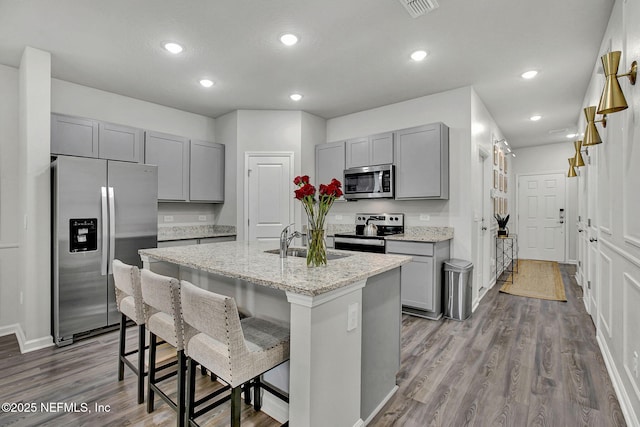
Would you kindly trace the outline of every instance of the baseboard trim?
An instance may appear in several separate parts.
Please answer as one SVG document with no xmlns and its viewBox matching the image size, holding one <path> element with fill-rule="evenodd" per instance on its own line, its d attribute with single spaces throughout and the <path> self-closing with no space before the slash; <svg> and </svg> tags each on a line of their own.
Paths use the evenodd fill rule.
<svg viewBox="0 0 640 427">
<path fill-rule="evenodd" d="M 614 389 L 618 398 L 624 418 L 627 425 L 634 426 L 640 425 L 638 418 L 634 412 L 632 404 L 628 394 L 625 389 L 622 380 L 616 367 L 612 356 L 605 341 L 602 338 L 600 334 L 602 330 L 598 330 L 596 337 L 597 342 L 601 352 Z"/>
<path fill-rule="evenodd" d="M 17 330 L 20 328 L 19 324 L 10 324 L 12 325 L 8 325 L 0 327 L 0 337 L 9 335 L 13 334 L 17 334 Z"/>
<path fill-rule="evenodd" d="M 15 334 L 20 348 L 20 352 L 23 354 L 33 351 L 53 346 L 53 338 L 50 336 L 43 337 L 30 340 L 27 340 L 21 327 L 19 324 L 14 324 L 0 327 L 0 336 L 4 336 L 12 334 Z"/>
<path fill-rule="evenodd" d="M 262 404 L 261 411 L 265 413 L 276 420 L 280 423 L 286 422 L 289 418 L 289 405 L 282 400 L 272 395 L 268 392 L 264 392 L 262 395 Z"/>
<path fill-rule="evenodd" d="M 571 265 L 576 265 L 576 267 L 578 263 L 577 260 L 567 260 L 563 263 Z"/>
<path fill-rule="evenodd" d="M 359 419 L 355 422 L 357 423 L 354 423 L 353 427 L 361 427 L 365 426 L 365 424 L 362 419 Z"/>
<path fill-rule="evenodd" d="M 399 386 L 395 385 L 390 391 L 387 395 L 379 404 L 364 422 L 363 423 L 362 420 L 358 420 L 362 422 L 360 426 L 365 426 L 369 424 L 373 419 L 382 409 L 393 396 L 397 391 L 399 388 Z M 357 425 L 359 424 L 355 424 L 354 427 Z"/>
</svg>

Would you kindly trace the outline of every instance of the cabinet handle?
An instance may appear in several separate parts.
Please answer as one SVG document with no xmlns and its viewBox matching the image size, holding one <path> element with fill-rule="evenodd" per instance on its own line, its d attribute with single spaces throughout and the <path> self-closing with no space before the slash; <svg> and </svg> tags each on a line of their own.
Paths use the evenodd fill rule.
<svg viewBox="0 0 640 427">
<path fill-rule="evenodd" d="M 592 242 L 596 242 L 599 240 L 596 238 L 590 238 L 589 241 Z"/>
</svg>

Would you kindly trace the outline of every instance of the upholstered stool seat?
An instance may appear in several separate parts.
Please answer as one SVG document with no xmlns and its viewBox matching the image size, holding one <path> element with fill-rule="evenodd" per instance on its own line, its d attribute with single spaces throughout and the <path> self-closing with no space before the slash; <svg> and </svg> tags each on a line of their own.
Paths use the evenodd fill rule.
<svg viewBox="0 0 640 427">
<path fill-rule="evenodd" d="M 188 365 L 186 399 L 186 423 L 196 426 L 195 419 L 204 412 L 195 410 L 195 366 L 198 362 L 230 386 L 232 394 L 205 408 L 210 409 L 222 402 L 231 399 L 231 426 L 240 426 L 240 394 L 243 389 L 247 398 L 249 390 L 247 386 L 252 384 L 254 389 L 254 408 L 260 409 L 260 390 L 265 389 L 278 397 L 288 400 L 283 394 L 260 382 L 259 376 L 289 359 L 289 329 L 262 319 L 251 317 L 240 320 L 238 310 L 234 299 L 201 289 L 186 281 L 181 281 L 182 312 L 185 350 L 188 357 Z"/>
<path fill-rule="evenodd" d="M 180 289 L 180 282 L 174 278 L 160 275 L 145 269 L 141 271 L 141 285 L 146 325 L 150 333 L 147 411 L 151 413 L 154 409 L 154 402 L 156 392 L 176 413 L 178 426 L 183 425 L 185 419 L 184 414 L 184 401 L 186 360 L 184 356 L 181 312 Z M 176 349 L 177 362 L 156 368 L 156 350 L 158 336 Z M 175 401 L 159 387 L 159 383 L 174 376 L 178 377 L 176 386 L 177 392 Z M 176 365 L 175 371 L 156 378 L 157 371 L 168 367 L 168 365 Z"/>
<path fill-rule="evenodd" d="M 121 314 L 119 341 L 118 376 L 119 381 L 124 380 L 124 366 L 129 367 L 137 376 L 137 401 L 140 405 L 144 400 L 144 378 L 146 374 L 144 368 L 145 336 L 145 321 L 143 313 L 143 306 L 140 279 L 140 273 L 138 267 L 125 264 L 119 260 L 115 259 L 112 264 L 117 306 Z M 132 320 L 138 327 L 138 349 L 126 352 L 126 324 L 128 319 Z M 138 353 L 137 366 L 126 357 Z"/>
</svg>

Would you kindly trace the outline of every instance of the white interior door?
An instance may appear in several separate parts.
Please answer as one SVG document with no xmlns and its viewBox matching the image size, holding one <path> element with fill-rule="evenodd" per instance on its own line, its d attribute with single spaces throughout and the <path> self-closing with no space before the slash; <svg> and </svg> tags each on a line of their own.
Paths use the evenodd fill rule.
<svg viewBox="0 0 640 427">
<path fill-rule="evenodd" d="M 248 240 L 278 240 L 282 229 L 293 222 L 293 189 L 292 154 L 275 155 L 252 153 L 247 155 L 247 208 L 248 216 L 247 227 L 248 231 L 246 235 Z"/>
<path fill-rule="evenodd" d="M 590 314 L 597 328 L 598 326 L 598 258 L 599 250 L 597 240 L 598 236 L 597 217 L 597 211 L 598 205 L 597 201 L 598 167 L 598 161 L 597 150 L 590 150 L 589 154 L 585 160 L 588 162 L 588 168 L 582 168 L 586 174 L 585 181 L 587 187 L 585 190 L 589 195 L 587 202 L 587 213 L 585 233 L 585 243 L 586 247 L 585 260 L 586 266 L 582 269 L 586 275 L 586 282 L 583 288 L 584 300 L 587 311 Z"/>
<path fill-rule="evenodd" d="M 565 175 L 561 173 L 554 173 L 550 174 L 524 175 L 518 177 L 518 190 L 519 258 L 524 259 L 546 260 L 563 262 L 565 258 L 565 226 L 564 222 L 565 204 Z"/>
</svg>

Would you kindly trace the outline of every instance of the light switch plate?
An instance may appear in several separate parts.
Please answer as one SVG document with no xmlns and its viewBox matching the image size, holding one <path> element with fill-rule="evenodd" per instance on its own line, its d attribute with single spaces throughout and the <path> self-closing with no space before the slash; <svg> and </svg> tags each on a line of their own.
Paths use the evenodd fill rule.
<svg viewBox="0 0 640 427">
<path fill-rule="evenodd" d="M 174 221 L 174 217 L 171 215 L 165 215 L 163 219 L 164 219 L 164 222 L 172 222 Z"/>
<path fill-rule="evenodd" d="M 206 215 L 199 215 L 198 218 L 199 221 L 206 221 L 207 219 Z"/>
</svg>

